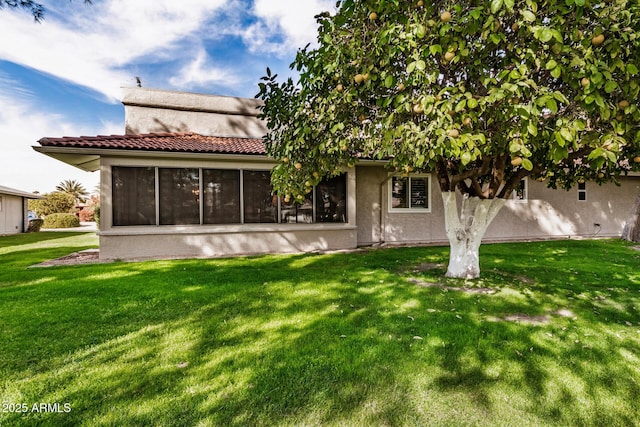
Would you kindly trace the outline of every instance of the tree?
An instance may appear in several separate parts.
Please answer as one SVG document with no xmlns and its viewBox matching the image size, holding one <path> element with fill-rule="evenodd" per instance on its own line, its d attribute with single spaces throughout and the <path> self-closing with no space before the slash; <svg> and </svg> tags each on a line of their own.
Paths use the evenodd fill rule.
<svg viewBox="0 0 640 427">
<path fill-rule="evenodd" d="M 55 191 L 44 195 L 45 199 L 29 200 L 28 205 L 29 210 L 33 210 L 40 217 L 48 216 L 48 215 L 56 213 L 74 213 L 75 201 L 74 197 L 66 192 Z"/>
<path fill-rule="evenodd" d="M 497 0 L 455 1 L 342 0 L 336 13 L 316 16 L 319 24 L 318 47 L 300 49 L 291 67 L 299 72 L 298 80 L 281 82 L 268 69 L 257 96 L 264 101 L 261 117 L 267 121 L 268 132 L 264 139 L 269 154 L 280 161 L 271 174 L 276 191 L 297 200 L 324 176 L 333 176 L 361 159 L 382 159 L 393 173 L 434 172 L 442 193 L 451 252 L 447 277 L 475 278 L 479 276 L 479 245 L 487 227 L 523 177 L 547 181 L 548 187 L 568 189 L 584 180 L 608 183 L 639 164 L 640 146 L 638 97 L 640 56 L 640 8 L 636 0 Z"/>
<path fill-rule="evenodd" d="M 75 180 L 65 180 L 56 186 L 56 190 L 70 195 L 74 198 L 74 201 L 79 202 L 84 202 L 89 194 L 89 193 L 82 184 Z"/>
<path fill-rule="evenodd" d="M 0 9 L 7 7 L 13 9 L 19 8 L 24 9 L 31 13 L 34 18 L 35 22 L 41 22 L 44 18 L 45 9 L 43 5 L 32 0 L 0 0 Z M 92 0 L 84 0 L 85 4 L 90 4 Z"/>
<path fill-rule="evenodd" d="M 622 235 L 622 239 L 634 242 L 640 242 L 640 191 L 636 197 L 636 198 L 630 214 L 625 224 Z"/>
</svg>

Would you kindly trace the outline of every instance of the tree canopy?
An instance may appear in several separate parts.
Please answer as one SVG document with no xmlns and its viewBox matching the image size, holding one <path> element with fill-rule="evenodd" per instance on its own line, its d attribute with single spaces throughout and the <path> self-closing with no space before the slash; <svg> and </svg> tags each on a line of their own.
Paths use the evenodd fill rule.
<svg viewBox="0 0 640 427">
<path fill-rule="evenodd" d="M 72 196 L 75 201 L 84 202 L 90 194 L 83 185 L 79 182 L 75 180 L 66 180 L 59 183 L 56 187 L 56 191 L 68 194 Z"/>
<path fill-rule="evenodd" d="M 365 159 L 383 161 L 395 173 L 434 172 L 443 197 L 446 233 L 452 246 L 448 277 L 479 277 L 478 249 L 486 229 L 522 179 L 528 177 L 547 182 L 548 187 L 568 189 L 587 180 L 605 184 L 640 166 L 640 114 L 637 103 L 640 86 L 640 8 L 637 0 L 414 0 L 339 0 L 336 14 L 324 13 L 318 16 L 318 47 L 300 49 L 291 67 L 299 72 L 299 80 L 280 83 L 268 69 L 257 96 L 265 101 L 261 116 L 269 125 L 265 141 L 269 154 L 280 161 L 271 174 L 274 187 L 288 199 L 301 200 L 323 176 L 333 176 Z M 459 209 L 456 193 L 464 195 Z"/>
<path fill-rule="evenodd" d="M 508 198 L 522 177 L 545 180 L 551 188 L 568 188 L 587 179 L 603 184 L 640 165 L 640 144 L 638 98 L 640 90 L 640 7 L 636 0 L 561 0 L 370 1 L 340 0 L 336 14 L 319 14 L 318 48 L 300 50 L 291 67 L 299 71 L 299 80 L 280 83 L 268 69 L 257 96 L 265 101 L 262 113 L 270 128 L 265 138 L 269 153 L 282 162 L 273 170 L 273 182 L 278 191 L 298 199 L 325 175 L 333 175 L 362 159 L 386 160 L 390 169 L 404 173 L 420 170 L 435 172 L 442 192 L 456 191 L 481 199 Z"/>
</svg>

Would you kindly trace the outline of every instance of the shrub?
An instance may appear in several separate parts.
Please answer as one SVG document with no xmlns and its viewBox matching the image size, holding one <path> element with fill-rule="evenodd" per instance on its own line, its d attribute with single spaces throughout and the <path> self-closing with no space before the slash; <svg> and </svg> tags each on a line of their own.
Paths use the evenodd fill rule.
<svg viewBox="0 0 640 427">
<path fill-rule="evenodd" d="M 78 217 L 73 214 L 67 213 L 54 213 L 46 216 L 44 221 L 43 228 L 71 228 L 80 226 L 80 222 Z"/>
<path fill-rule="evenodd" d="M 32 219 L 34 220 L 29 220 L 28 225 L 27 232 L 39 232 L 44 222 L 44 220 L 40 219 Z"/>
<path fill-rule="evenodd" d="M 87 222 L 94 221 L 94 217 L 95 215 L 93 206 L 87 206 L 81 209 L 79 213 L 80 221 Z"/>
<path fill-rule="evenodd" d="M 70 194 L 59 192 L 54 192 L 44 195 L 45 199 L 37 200 L 30 200 L 28 203 L 29 209 L 35 211 L 38 216 L 46 216 L 55 213 L 66 213 L 73 212 L 75 204 L 75 199 Z"/>
</svg>

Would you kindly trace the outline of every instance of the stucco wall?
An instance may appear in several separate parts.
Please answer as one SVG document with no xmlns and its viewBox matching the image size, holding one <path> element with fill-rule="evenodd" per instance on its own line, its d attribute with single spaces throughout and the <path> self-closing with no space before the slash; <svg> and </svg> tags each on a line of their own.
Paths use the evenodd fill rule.
<svg viewBox="0 0 640 427">
<path fill-rule="evenodd" d="M 544 183 L 528 181 L 528 197 L 526 201 L 509 200 L 487 231 L 485 241 L 494 241 L 579 237 L 620 237 L 626 219 L 632 207 L 635 196 L 640 190 L 640 177 L 622 178 L 620 187 L 613 184 L 599 186 L 594 183 L 586 183 L 587 201 L 579 201 L 577 188 L 570 191 L 548 189 Z M 442 196 L 435 179 L 431 178 L 431 212 L 409 213 L 389 213 L 387 197 L 389 183 L 387 170 L 380 166 L 362 166 L 357 168 L 357 205 L 358 245 L 367 245 L 381 243 L 446 243 Z"/>
<path fill-rule="evenodd" d="M 196 226 L 188 227 L 157 227 L 152 233 L 148 230 L 122 230 L 100 233 L 100 259 L 186 258 L 191 257 L 209 257 L 248 254 L 283 253 L 297 253 L 327 250 L 350 249 L 356 247 L 356 228 L 347 224 L 331 225 L 324 224 L 315 226 L 282 224 L 283 225 L 261 226 L 252 224 L 250 225 L 200 228 Z"/>
<path fill-rule="evenodd" d="M 173 156 L 132 158 L 106 157 L 101 158 L 101 188 L 100 259 L 123 259 L 207 257 L 226 255 L 272 253 L 295 253 L 326 250 L 352 249 L 357 247 L 357 238 L 355 212 L 356 177 L 355 170 L 347 171 L 347 223 L 287 224 L 242 224 L 220 225 L 156 226 L 127 226 L 113 227 L 112 222 L 112 185 L 111 166 L 189 167 L 200 168 L 257 169 L 269 170 L 274 163 L 265 157 L 235 158 L 229 156 L 182 158 Z"/>
<path fill-rule="evenodd" d="M 205 135 L 247 137 L 256 137 L 261 138 L 267 131 L 265 124 L 256 117 L 259 112 L 258 108 L 260 101 L 251 99 L 157 90 L 151 90 L 140 88 L 126 88 L 124 91 L 123 104 L 125 108 L 125 130 L 126 134 L 151 133 L 182 132 L 193 132 Z"/>
<path fill-rule="evenodd" d="M 24 208 L 23 197 L 4 194 L 0 193 L 0 197 L 2 197 L 2 205 L 0 211 L 0 234 L 14 234 L 24 232 Z"/>
</svg>

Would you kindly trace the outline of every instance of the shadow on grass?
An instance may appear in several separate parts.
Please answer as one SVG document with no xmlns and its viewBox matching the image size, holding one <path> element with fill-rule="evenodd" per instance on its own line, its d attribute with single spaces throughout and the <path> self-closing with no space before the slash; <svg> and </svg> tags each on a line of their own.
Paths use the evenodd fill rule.
<svg viewBox="0 0 640 427">
<path fill-rule="evenodd" d="M 17 288 L 0 289 L 0 315 L 7 344 L 0 351 L 3 398 L 35 402 L 70 402 L 73 411 L 61 414 L 2 414 L 10 426 L 57 422 L 70 425 L 403 425 L 498 424 L 631 425 L 636 421 L 640 346 L 636 329 L 637 314 L 627 312 L 629 306 L 638 307 L 638 279 L 627 279 L 611 286 L 591 281 L 591 275 L 605 274 L 590 264 L 571 267 L 590 280 L 575 280 L 560 252 L 579 247 L 559 244 L 548 247 L 531 245 L 508 251 L 497 245 L 484 248 L 486 276 L 482 285 L 497 288 L 495 295 L 473 295 L 446 289 L 418 287 L 408 281 L 406 263 L 446 262 L 447 251 L 440 248 L 410 248 L 345 255 L 262 257 L 228 260 L 195 260 L 61 267 L 19 273 L 22 281 L 37 284 L 28 290 Z M 549 324 L 535 325 L 489 320 L 511 313 L 539 314 L 556 312 L 559 308 L 570 308 L 575 317 L 550 316 Z M 543 269 L 530 264 L 532 251 L 547 263 Z M 619 260 L 622 253 L 618 246 L 611 246 L 611 257 Z M 601 297 L 605 291 L 612 295 L 606 308 Z M 624 266 L 620 274 L 634 271 L 635 266 Z M 514 279 L 525 273 L 531 280 L 524 282 Z"/>
</svg>

